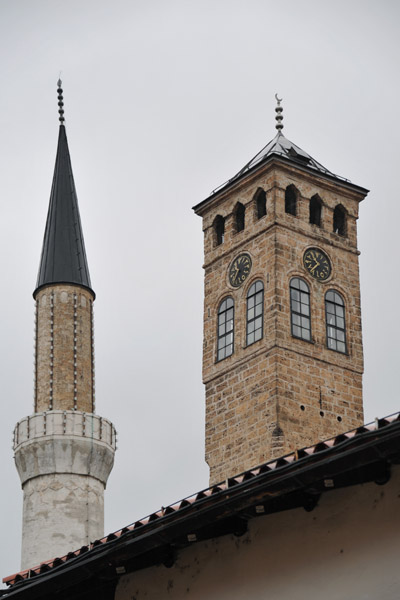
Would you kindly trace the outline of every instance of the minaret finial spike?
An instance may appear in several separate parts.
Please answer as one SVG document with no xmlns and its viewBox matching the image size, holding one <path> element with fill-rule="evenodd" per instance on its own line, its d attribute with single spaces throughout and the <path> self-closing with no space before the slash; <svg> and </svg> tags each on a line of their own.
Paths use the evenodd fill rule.
<svg viewBox="0 0 400 600">
<path fill-rule="evenodd" d="M 63 99 L 62 81 L 59 77 L 57 84 L 58 88 L 57 90 L 58 96 L 58 102 L 59 110 L 58 108 L 59 116 L 59 120 L 61 125 L 63 125 L 65 120 L 63 106 L 64 106 Z M 60 73 L 60 77 L 61 77 L 61 71 Z"/>
<path fill-rule="evenodd" d="M 283 109 L 280 104 L 281 103 L 283 99 L 279 99 L 277 92 L 275 95 L 276 102 L 277 100 L 277 105 L 275 109 L 276 113 L 277 113 L 275 118 L 277 122 L 276 124 L 276 128 L 280 134 L 283 128 L 283 122 L 282 124 L 283 116 Z"/>
</svg>

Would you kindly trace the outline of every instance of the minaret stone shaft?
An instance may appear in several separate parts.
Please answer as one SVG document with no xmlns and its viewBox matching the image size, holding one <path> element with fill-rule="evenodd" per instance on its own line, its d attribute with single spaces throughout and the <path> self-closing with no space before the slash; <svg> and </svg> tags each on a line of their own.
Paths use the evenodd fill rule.
<svg viewBox="0 0 400 600">
<path fill-rule="evenodd" d="M 115 429 L 109 421 L 95 415 L 94 396 L 93 303 L 95 297 L 91 285 L 65 128 L 62 91 L 60 80 L 58 86 L 60 127 L 55 168 L 37 283 L 34 293 L 36 308 L 34 414 L 21 420 L 16 426 L 14 433 L 15 461 L 21 480 L 24 495 L 22 545 L 22 569 L 32 567 L 43 561 L 63 555 L 104 536 L 104 490 L 113 465 L 116 442 Z"/>
</svg>

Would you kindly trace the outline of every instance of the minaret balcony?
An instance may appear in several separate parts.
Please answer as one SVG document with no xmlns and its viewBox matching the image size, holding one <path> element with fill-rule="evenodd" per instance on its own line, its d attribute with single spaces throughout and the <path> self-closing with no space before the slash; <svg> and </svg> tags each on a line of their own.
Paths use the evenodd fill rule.
<svg viewBox="0 0 400 600">
<path fill-rule="evenodd" d="M 61 473 L 72 473 L 80 475 L 89 475 L 99 480 L 105 486 L 113 464 L 116 445 L 116 430 L 110 421 L 95 414 L 73 411 L 50 411 L 32 414 L 18 422 L 14 431 L 14 447 L 16 465 L 20 476 L 22 485 L 32 478 L 48 474 Z"/>
</svg>

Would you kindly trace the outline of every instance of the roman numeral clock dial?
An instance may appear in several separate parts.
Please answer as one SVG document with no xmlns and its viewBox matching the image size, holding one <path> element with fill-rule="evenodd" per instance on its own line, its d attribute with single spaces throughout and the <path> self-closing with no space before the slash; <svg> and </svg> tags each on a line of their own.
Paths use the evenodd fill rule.
<svg viewBox="0 0 400 600">
<path fill-rule="evenodd" d="M 229 282 L 232 287 L 240 287 L 249 275 L 252 265 L 252 261 L 250 255 L 246 253 L 243 253 L 236 257 L 230 267 L 229 272 Z"/>
<path fill-rule="evenodd" d="M 326 281 L 330 277 L 331 273 L 331 264 L 329 259 L 327 255 L 321 250 L 317 248 L 310 248 L 305 251 L 303 258 L 303 264 L 305 268 L 312 277 L 319 281 Z"/>
</svg>

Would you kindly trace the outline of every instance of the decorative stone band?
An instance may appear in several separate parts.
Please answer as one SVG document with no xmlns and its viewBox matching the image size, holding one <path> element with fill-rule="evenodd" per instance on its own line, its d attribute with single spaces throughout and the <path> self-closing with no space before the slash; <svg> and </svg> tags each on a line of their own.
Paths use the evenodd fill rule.
<svg viewBox="0 0 400 600">
<path fill-rule="evenodd" d="M 16 466 L 20 476 L 22 486 L 26 481 L 39 476 L 60 473 L 67 473 L 90 476 L 100 480 L 105 486 L 113 465 L 116 446 L 116 430 L 110 421 L 96 415 L 77 411 L 50 411 L 32 415 L 21 420 L 16 426 L 14 432 L 14 449 Z"/>
</svg>

